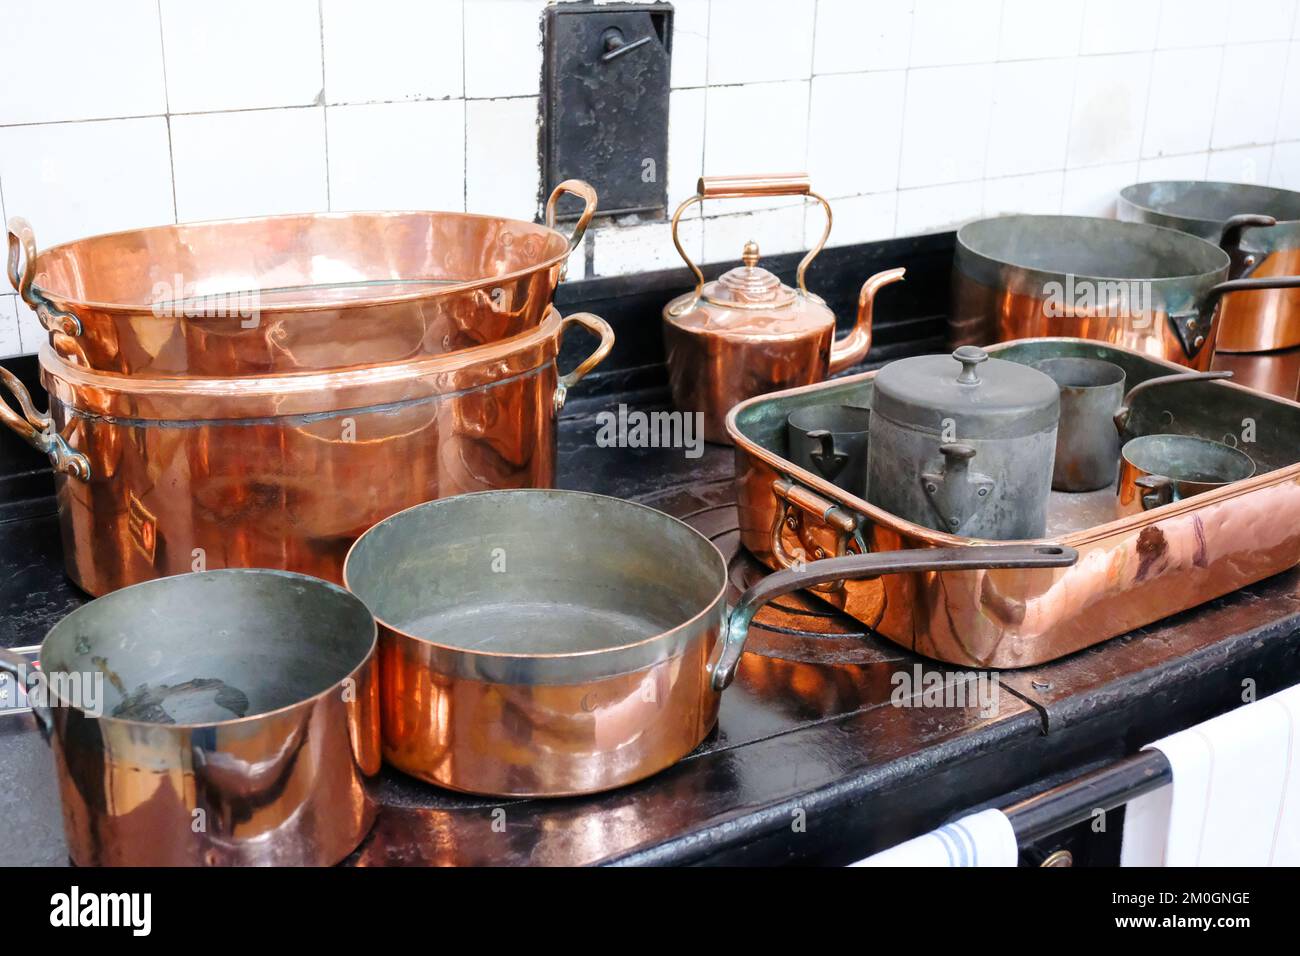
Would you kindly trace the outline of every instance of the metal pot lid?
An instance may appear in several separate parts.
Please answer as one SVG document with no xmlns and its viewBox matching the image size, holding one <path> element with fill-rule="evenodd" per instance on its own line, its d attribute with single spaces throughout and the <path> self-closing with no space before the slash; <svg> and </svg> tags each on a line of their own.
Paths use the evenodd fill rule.
<svg viewBox="0 0 1300 956">
<path fill-rule="evenodd" d="M 902 425 L 936 433 L 950 432 L 951 440 L 1011 438 L 1031 435 L 1056 426 L 1059 416 L 1059 389 L 1049 376 L 1024 364 L 992 358 L 976 346 L 962 346 L 949 355 L 927 355 L 898 360 L 884 367 L 876 376 L 873 392 L 873 412 Z"/>
<path fill-rule="evenodd" d="M 781 283 L 775 275 L 758 265 L 760 252 L 757 243 L 751 240 L 745 244 L 742 255 L 743 265 L 732 269 L 704 287 L 703 296 L 708 302 L 733 307 L 778 307 L 792 303 L 796 296 L 795 290 Z"/>
</svg>

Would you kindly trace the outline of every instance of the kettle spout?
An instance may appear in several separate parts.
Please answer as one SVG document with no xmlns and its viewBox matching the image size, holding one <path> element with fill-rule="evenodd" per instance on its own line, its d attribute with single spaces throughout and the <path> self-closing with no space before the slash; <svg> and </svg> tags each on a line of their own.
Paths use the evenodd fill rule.
<svg viewBox="0 0 1300 956">
<path fill-rule="evenodd" d="M 859 362 L 868 354 L 872 341 L 872 322 L 874 298 L 881 287 L 903 280 L 906 270 L 900 267 L 879 272 L 867 279 L 860 290 L 857 317 L 854 327 L 844 336 L 832 344 L 829 366 L 829 373 L 833 375 Z"/>
</svg>

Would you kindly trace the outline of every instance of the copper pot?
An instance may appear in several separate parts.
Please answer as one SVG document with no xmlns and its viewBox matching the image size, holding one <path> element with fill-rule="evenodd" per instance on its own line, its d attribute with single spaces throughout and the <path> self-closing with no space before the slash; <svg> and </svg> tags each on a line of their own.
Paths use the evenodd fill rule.
<svg viewBox="0 0 1300 956">
<path fill-rule="evenodd" d="M 577 247 L 596 207 L 596 194 L 588 184 L 573 179 L 557 186 L 546 205 L 546 225 L 452 212 L 372 212 L 308 214 L 164 226 L 97 236 L 55 246 L 38 254 L 31 225 L 19 218 L 10 220 L 8 268 L 11 283 L 48 331 L 54 352 L 71 364 L 98 371 L 150 376 L 230 376 L 344 368 L 444 354 L 510 337 L 540 325 L 571 252 Z M 586 205 L 569 239 L 553 229 L 556 202 L 564 192 L 580 196 Z"/>
<path fill-rule="evenodd" d="M 381 522 L 356 541 L 345 564 L 346 585 L 374 612 L 380 626 L 381 716 L 384 758 L 406 773 L 455 790 L 506 796 L 555 796 L 602 791 L 644 778 L 676 762 L 697 746 L 715 725 L 720 696 L 736 675 L 752 617 L 764 603 L 806 587 L 902 572 L 1068 566 L 1077 558 L 1073 549 L 1035 543 L 842 555 L 771 575 L 749 588 L 729 610 L 727 563 L 711 541 L 681 521 L 634 502 L 574 491 L 490 491 L 422 504 Z"/>
<path fill-rule="evenodd" d="M 673 401 L 681 411 L 703 413 L 705 440 L 730 445 L 725 426 L 726 413 L 738 402 L 771 391 L 818 382 L 863 360 L 871 347 L 873 297 L 881 287 L 903 279 L 904 269 L 891 269 L 869 277 L 861 289 L 855 326 L 841 338 L 835 339 L 836 317 L 822 299 L 807 290 L 804 273 L 828 240 L 832 223 L 831 208 L 824 198 L 812 191 L 806 174 L 700 178 L 696 195 L 680 204 L 672 219 L 672 234 L 677 250 L 697 278 L 694 290 L 670 301 L 663 310 L 665 347 Z M 826 221 L 822 237 L 797 266 L 797 290 L 784 285 L 772 273 L 758 265 L 759 249 L 755 242 L 745 244 L 741 265 L 710 283 L 682 247 L 677 232 L 681 216 L 692 204 L 708 199 L 781 195 L 809 196 L 823 205 Z"/>
<path fill-rule="evenodd" d="M 372 788 L 381 765 L 375 621 L 358 599 L 335 585 L 304 576 L 265 570 L 223 570 L 146 582 L 81 606 L 51 628 L 40 649 L 38 672 L 16 653 L 0 650 L 0 667 L 27 689 L 37 723 L 53 749 L 69 855 L 76 865 L 331 865 L 346 857 L 368 833 L 378 811 Z"/>
<path fill-rule="evenodd" d="M 471 490 L 549 486 L 554 478 L 556 423 L 567 390 L 599 363 L 612 345 L 613 333 L 602 319 L 584 313 L 562 318 L 551 308 L 540 327 L 515 338 L 455 353 L 353 370 L 226 379 L 148 379 L 100 373 L 73 366 L 44 346 L 40 356 L 43 382 L 51 397 L 49 415 L 36 412 L 17 379 L 1 368 L 0 376 L 21 402 L 22 415 L 0 402 L 0 419 L 50 457 L 54 465 L 67 573 L 82 589 L 97 595 L 150 578 L 209 568 L 271 566 L 338 581 L 347 547 L 371 524 L 415 503 Z M 580 324 L 600 337 L 600 345 L 577 369 L 560 377 L 555 358 L 565 329 Z"/>
<path fill-rule="evenodd" d="M 1256 466 L 1252 458 L 1239 448 L 1198 436 L 1178 434 L 1147 434 L 1128 440 L 1122 448 L 1117 493 L 1117 515 L 1128 516 L 1220 489 L 1229 484 L 1249 479 L 1255 474 Z"/>
</svg>

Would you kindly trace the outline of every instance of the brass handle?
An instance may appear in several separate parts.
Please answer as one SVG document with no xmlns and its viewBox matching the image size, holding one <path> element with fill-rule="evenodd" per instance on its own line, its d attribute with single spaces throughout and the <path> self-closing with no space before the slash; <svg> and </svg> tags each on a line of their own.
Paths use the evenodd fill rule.
<svg viewBox="0 0 1300 956">
<path fill-rule="evenodd" d="M 783 504 L 777 510 L 770 534 L 770 550 L 779 569 L 788 570 L 807 563 L 802 551 L 799 555 L 791 555 L 784 546 L 783 531 L 788 520 L 795 527 L 793 513 L 796 508 L 818 517 L 837 531 L 835 556 L 847 555 L 848 544 L 856 529 L 856 522 L 853 516 L 837 505 L 812 491 L 785 479 L 777 479 L 772 485 L 775 496 Z M 843 581 L 834 581 L 825 584 L 812 586 L 810 590 L 826 593 L 833 593 L 843 588 Z"/>
<path fill-rule="evenodd" d="M 581 325 L 600 339 L 599 343 L 589 356 L 570 372 L 560 377 L 553 398 L 554 411 L 558 414 L 565 404 L 568 389 L 574 386 L 602 361 L 612 349 L 615 339 L 614 331 L 605 320 L 591 313 L 576 313 L 565 317 L 562 321 L 561 334 L 561 341 L 565 331 L 572 324 Z"/>
<path fill-rule="evenodd" d="M 39 321 L 46 330 L 72 336 L 80 335 L 82 331 L 81 321 L 73 314 L 57 308 L 33 284 L 36 268 L 37 250 L 33 230 L 29 222 L 21 217 L 12 217 L 8 222 L 8 273 L 11 283 L 20 296 L 36 313 Z"/>
<path fill-rule="evenodd" d="M 885 286 L 903 280 L 906 270 L 900 267 L 880 272 L 868 278 L 860 290 L 857 315 L 854 326 L 846 335 L 832 343 L 828 372 L 833 375 L 855 364 L 867 356 L 872 343 L 874 298 L 878 291 Z"/>
<path fill-rule="evenodd" d="M 797 268 L 797 286 L 801 295 L 807 296 L 805 276 L 807 268 L 824 247 L 832 229 L 832 210 L 827 200 L 812 190 L 807 173 L 700 177 L 697 183 L 697 193 L 680 203 L 672 218 L 671 233 L 675 249 L 695 276 L 696 281 L 693 296 L 671 311 L 671 315 L 679 315 L 693 308 L 701 296 L 705 280 L 701 269 L 690 258 L 682 246 L 678 233 L 680 218 L 689 207 L 706 199 L 747 198 L 770 196 L 799 195 L 812 197 L 822 205 L 826 215 L 824 231 L 817 243 L 809 250 Z"/>
<path fill-rule="evenodd" d="M 743 593 L 730 615 L 724 637 L 720 641 L 708 666 L 714 691 L 722 691 L 731 683 L 743 652 L 751 620 L 761 607 L 775 598 L 822 583 L 846 580 L 868 580 L 885 574 L 1013 568 L 1056 568 L 1074 565 L 1078 556 L 1074 548 L 1051 545 L 1005 544 L 942 548 L 925 548 L 846 555 L 809 563 L 800 569 L 779 571 L 761 580 Z"/>
<path fill-rule="evenodd" d="M 579 216 L 569 241 L 569 255 L 573 253 L 581 243 L 584 235 L 597 209 L 597 193 L 591 185 L 582 180 L 570 179 L 559 183 L 550 194 L 546 203 L 544 221 L 547 228 L 556 228 L 556 208 L 561 195 L 569 194 L 579 197 L 584 203 L 584 208 Z M 560 278 L 567 272 L 567 259 Z"/>
<path fill-rule="evenodd" d="M 0 367 L 0 380 L 17 401 L 22 413 L 18 414 L 6 401 L 0 401 L 0 420 L 37 450 L 47 454 L 55 471 L 86 481 L 90 476 L 90 465 L 86 456 L 71 449 L 60 435 L 55 432 L 49 415 L 36 411 L 27 388 L 7 369 Z"/>
</svg>

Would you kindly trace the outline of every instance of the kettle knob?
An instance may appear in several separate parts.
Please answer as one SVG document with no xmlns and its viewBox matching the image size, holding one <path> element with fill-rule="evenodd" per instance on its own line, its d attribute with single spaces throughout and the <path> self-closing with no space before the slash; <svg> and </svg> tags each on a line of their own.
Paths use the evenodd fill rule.
<svg viewBox="0 0 1300 956">
<path fill-rule="evenodd" d="M 981 381 L 976 371 L 978 365 L 988 360 L 989 357 L 985 351 L 975 346 L 966 345 L 958 348 L 952 353 L 952 357 L 962 364 L 962 370 L 957 379 L 958 383 L 965 385 L 976 385 Z"/>
<path fill-rule="evenodd" d="M 759 262 L 760 253 L 758 244 L 754 240 L 750 240 L 745 243 L 742 253 L 742 262 L 747 268 L 752 268 Z"/>
</svg>

